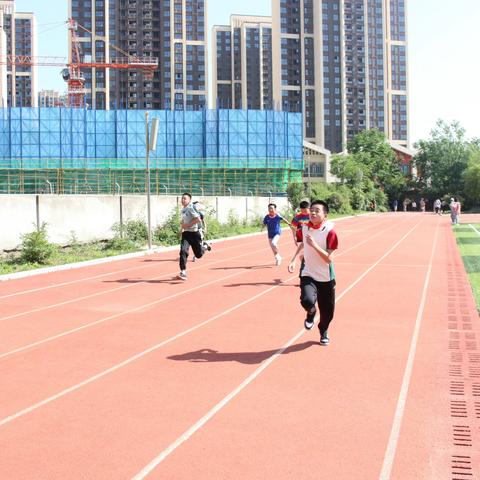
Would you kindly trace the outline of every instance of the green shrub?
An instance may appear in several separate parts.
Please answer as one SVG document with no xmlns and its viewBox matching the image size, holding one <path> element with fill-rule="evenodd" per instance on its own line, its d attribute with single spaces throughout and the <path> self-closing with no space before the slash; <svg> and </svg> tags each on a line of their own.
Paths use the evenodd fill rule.
<svg viewBox="0 0 480 480">
<path fill-rule="evenodd" d="M 123 223 L 123 229 L 120 224 L 121 223 L 116 223 L 111 227 L 115 234 L 115 237 L 127 239 L 136 244 L 143 244 L 147 241 L 148 237 L 148 231 L 147 226 L 145 221 L 141 219 L 135 219 L 133 220 L 129 220 Z"/>
<path fill-rule="evenodd" d="M 102 250 L 119 250 L 117 251 L 134 250 L 136 247 L 136 243 L 131 240 L 127 238 L 120 238 L 119 236 L 115 236 L 115 237 L 105 242 L 103 246 Z"/>
<path fill-rule="evenodd" d="M 167 218 L 163 224 L 159 225 L 155 228 L 153 232 L 153 236 L 154 242 L 163 245 L 173 245 L 179 243 L 180 235 L 180 211 L 177 206 Z"/>
<path fill-rule="evenodd" d="M 56 246 L 48 241 L 46 230 L 46 225 L 44 222 L 40 229 L 22 235 L 21 252 L 20 259 L 22 263 L 34 263 L 45 264 L 49 260 L 56 250 Z"/>
</svg>

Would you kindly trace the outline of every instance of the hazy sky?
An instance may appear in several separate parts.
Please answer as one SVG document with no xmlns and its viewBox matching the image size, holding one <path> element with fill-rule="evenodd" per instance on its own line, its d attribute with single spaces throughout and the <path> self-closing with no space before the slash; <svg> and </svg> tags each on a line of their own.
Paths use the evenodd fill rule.
<svg viewBox="0 0 480 480">
<path fill-rule="evenodd" d="M 480 40 L 480 0 L 407 0 L 409 53 L 410 123 L 410 135 L 412 143 L 421 138 L 427 138 L 437 119 L 441 118 L 447 121 L 458 120 L 466 130 L 468 137 L 480 137 L 480 58 L 479 54 Z M 39 55 L 67 56 L 66 27 L 60 23 L 67 19 L 67 0 L 16 0 L 16 11 L 32 11 L 37 15 Z M 271 15 L 271 0 L 208 0 L 208 16 L 209 32 L 214 24 L 228 24 L 230 14 Z M 60 75 L 60 68 L 52 67 L 39 68 L 39 89 L 51 88 L 61 91 L 65 91 L 65 85 Z"/>
</svg>

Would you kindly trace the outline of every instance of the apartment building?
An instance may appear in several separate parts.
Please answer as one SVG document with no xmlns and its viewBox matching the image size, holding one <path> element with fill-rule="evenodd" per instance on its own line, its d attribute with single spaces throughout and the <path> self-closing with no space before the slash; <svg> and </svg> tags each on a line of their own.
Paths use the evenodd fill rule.
<svg viewBox="0 0 480 480">
<path fill-rule="evenodd" d="M 408 145 L 408 84 L 406 20 L 406 0 L 272 0 L 273 98 L 275 104 L 281 104 L 283 110 L 302 111 L 304 115 L 304 137 L 309 142 L 314 143 L 334 152 L 345 150 L 347 141 L 360 131 L 370 128 L 377 128 L 384 132 L 388 139 L 401 145 Z"/>
<path fill-rule="evenodd" d="M 7 56 L 37 56 L 36 23 L 34 14 L 30 12 L 15 12 L 15 1 L 0 1 L 0 57 L 1 61 L 0 70 L 0 101 L 2 106 L 24 106 L 31 107 L 37 106 L 37 67 L 30 65 L 21 65 L 14 63 L 7 63 Z"/>
<path fill-rule="evenodd" d="M 213 108 L 273 109 L 272 47 L 272 30 L 271 17 L 232 15 L 228 26 L 213 26 L 212 36 Z"/>
<path fill-rule="evenodd" d="M 98 68 L 83 69 L 86 89 L 86 103 L 100 109 L 118 108 L 137 109 L 165 109 L 196 110 L 204 108 L 207 103 L 208 79 L 207 71 L 206 0 L 69 0 L 69 14 L 80 26 L 78 32 L 82 58 L 86 61 L 102 61 L 111 62 L 118 58 L 150 57 L 158 58 L 159 66 L 152 76 L 139 69 L 121 70 Z"/>
</svg>

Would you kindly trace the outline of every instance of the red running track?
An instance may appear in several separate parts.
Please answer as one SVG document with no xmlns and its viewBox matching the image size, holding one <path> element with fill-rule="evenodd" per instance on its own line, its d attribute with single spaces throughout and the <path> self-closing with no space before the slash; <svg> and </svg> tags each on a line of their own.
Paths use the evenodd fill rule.
<svg viewBox="0 0 480 480">
<path fill-rule="evenodd" d="M 290 233 L 285 232 L 280 243 L 285 265 L 276 268 L 264 235 L 221 242 L 199 262 L 189 264 L 189 280 L 185 283 L 175 280 L 178 267 L 175 253 L 166 253 L 0 283 L 0 479 L 14 479 L 412 479 L 439 479 L 480 478 L 480 353 L 477 339 L 480 323 L 447 217 L 424 214 L 386 214 L 348 219 L 336 223 L 341 247 L 336 255 L 337 311 L 330 330 L 331 346 L 319 347 L 317 330 L 304 332 L 297 277 L 288 273 L 285 264 L 294 251 Z"/>
</svg>

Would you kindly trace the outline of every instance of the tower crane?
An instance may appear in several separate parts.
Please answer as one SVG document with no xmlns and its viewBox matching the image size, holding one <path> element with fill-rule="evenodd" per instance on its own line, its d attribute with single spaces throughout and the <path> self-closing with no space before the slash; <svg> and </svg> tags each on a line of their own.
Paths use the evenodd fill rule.
<svg viewBox="0 0 480 480">
<path fill-rule="evenodd" d="M 71 48 L 70 61 L 65 62 L 65 58 L 59 57 L 20 55 L 6 55 L 6 62 L 0 61 L 0 64 L 5 63 L 8 65 L 16 65 L 29 67 L 34 66 L 60 66 L 64 67 L 61 73 L 63 78 L 67 83 L 67 106 L 72 107 L 80 107 L 84 105 L 84 97 L 87 92 L 85 88 L 85 78 L 82 73 L 81 68 L 96 68 L 124 70 L 133 69 L 137 69 L 142 71 L 148 76 L 152 76 L 158 65 L 158 59 L 150 56 L 133 56 L 114 46 L 110 46 L 125 55 L 125 57 L 116 57 L 110 62 L 95 60 L 97 61 L 86 62 L 81 59 L 80 49 L 80 42 L 77 33 L 78 27 L 91 34 L 93 33 L 79 25 L 73 18 L 67 21 Z"/>
</svg>

